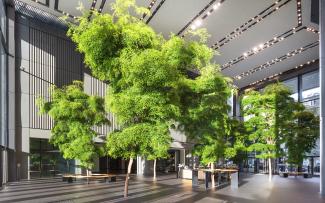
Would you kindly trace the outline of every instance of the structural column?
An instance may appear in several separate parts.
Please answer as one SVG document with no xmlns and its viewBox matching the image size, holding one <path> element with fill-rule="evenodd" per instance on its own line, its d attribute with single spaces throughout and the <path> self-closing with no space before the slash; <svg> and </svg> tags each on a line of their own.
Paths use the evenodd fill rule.
<svg viewBox="0 0 325 203">
<path fill-rule="evenodd" d="M 319 19 L 320 35 L 319 54 L 320 76 L 320 193 L 321 195 L 325 195 L 325 1 L 323 0 L 319 0 Z"/>
</svg>

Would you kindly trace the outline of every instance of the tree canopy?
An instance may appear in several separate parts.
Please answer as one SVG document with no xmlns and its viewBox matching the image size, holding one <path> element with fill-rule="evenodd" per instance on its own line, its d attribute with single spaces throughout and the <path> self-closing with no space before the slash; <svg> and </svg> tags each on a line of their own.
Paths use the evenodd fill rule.
<svg viewBox="0 0 325 203">
<path fill-rule="evenodd" d="M 190 107 L 185 103 L 186 91 L 191 91 L 192 95 L 202 97 L 200 102 L 205 105 L 212 104 L 213 99 L 219 106 L 224 100 L 219 101 L 222 96 L 228 95 L 227 91 L 217 92 L 226 88 L 226 84 L 217 65 L 210 62 L 215 52 L 205 44 L 207 35 L 205 31 L 188 32 L 184 38 L 172 34 L 169 39 L 165 39 L 137 17 L 131 16 L 130 12 L 140 15 L 149 10 L 136 6 L 135 0 L 118 0 L 112 6 L 113 14 L 93 12 L 93 16 L 86 15 L 79 19 L 79 25 L 71 25 L 68 34 L 77 45 L 77 49 L 85 55 L 85 62 L 92 72 L 94 76 L 109 83 L 109 90 L 106 101 L 110 111 L 117 115 L 119 122 L 122 126 L 121 130 L 108 135 L 107 144 L 109 154 L 113 156 L 118 155 L 124 158 L 134 159 L 136 155 L 146 156 L 145 150 L 149 139 L 154 143 L 158 139 L 164 138 L 163 143 L 171 142 L 167 139 L 169 124 L 179 119 L 183 113 L 201 115 L 208 110 L 201 110 L 197 101 L 193 110 L 186 110 Z M 152 144 L 153 151 L 167 148 Z M 216 119 L 213 124 L 222 126 L 222 121 Z M 191 76 L 194 72 L 198 72 L 202 75 L 196 78 Z M 146 136 L 152 135 L 151 140 Z M 163 131 L 158 133 L 157 129 Z M 220 88 L 215 90 L 212 88 Z"/>
<path fill-rule="evenodd" d="M 304 156 L 314 148 L 318 137 L 319 137 L 319 118 L 307 110 L 304 105 L 293 99 L 290 95 L 292 94 L 288 87 L 281 83 L 277 83 L 266 86 L 261 92 L 255 91 L 251 91 L 243 95 L 242 106 L 246 129 L 249 135 L 248 140 L 250 143 L 247 150 L 259 152 L 256 157 L 265 159 L 269 159 L 281 156 L 287 156 L 288 158 L 287 162 L 299 165 L 302 163 Z"/>
<path fill-rule="evenodd" d="M 93 159 L 104 154 L 104 150 L 103 146 L 97 145 L 94 140 L 97 135 L 96 131 L 94 131 L 92 127 L 110 124 L 106 117 L 104 99 L 96 96 L 90 96 L 85 93 L 83 87 L 83 83 L 79 81 L 74 81 L 72 85 L 66 86 L 62 88 L 59 88 L 55 86 L 50 90 L 51 94 L 49 101 L 47 101 L 43 98 L 40 98 L 38 102 L 41 114 L 47 113 L 54 121 L 54 126 L 51 131 L 51 135 L 50 142 L 55 146 L 57 146 L 65 159 L 75 159 L 79 160 L 81 165 L 89 169 L 93 167 Z"/>
<path fill-rule="evenodd" d="M 124 130 L 128 128 L 134 129 L 134 125 L 145 123 L 152 125 L 168 124 L 172 120 L 179 121 L 184 124 L 187 133 L 194 133 L 191 128 L 191 122 L 197 122 L 193 125 L 199 126 L 203 121 L 199 120 L 207 116 L 214 121 L 206 120 L 209 126 L 209 132 L 215 131 L 217 125 L 224 128 L 224 118 L 229 108 L 225 102 L 230 93 L 227 82 L 220 72 L 219 66 L 210 62 L 215 52 L 205 44 L 207 35 L 205 31 L 190 32 L 183 38 L 172 34 L 169 39 L 165 39 L 142 21 L 135 17 L 132 17 L 129 13 L 133 8 L 136 12 L 144 10 L 137 7 L 134 0 L 123 1 L 117 0 L 113 8 L 113 14 L 100 14 L 95 12 L 91 18 L 86 17 L 80 18 L 80 24 L 76 26 L 71 26 L 68 34 L 77 45 L 79 51 L 85 55 L 85 62 L 96 77 L 109 82 L 110 86 L 107 98 L 109 109 L 118 116 L 119 121 L 122 125 Z M 193 78 L 190 73 L 198 71 L 200 75 Z M 219 129 L 220 133 L 224 129 Z M 189 118 L 180 120 L 184 117 Z"/>
</svg>

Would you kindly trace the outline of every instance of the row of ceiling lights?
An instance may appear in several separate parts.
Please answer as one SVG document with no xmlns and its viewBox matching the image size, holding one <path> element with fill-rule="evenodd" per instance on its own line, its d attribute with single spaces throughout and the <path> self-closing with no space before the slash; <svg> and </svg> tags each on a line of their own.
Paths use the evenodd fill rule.
<svg viewBox="0 0 325 203">
<path fill-rule="evenodd" d="M 212 48 L 217 49 L 218 49 L 228 43 L 232 40 L 236 38 L 237 38 L 254 25 L 255 25 L 265 19 L 265 18 L 273 13 L 285 5 L 292 0 L 289 0 L 285 2 L 280 5 L 278 4 L 282 1 L 280 0 L 279 0 L 275 2 L 269 7 L 262 12 L 257 15 L 253 17 L 242 25 L 238 27 L 224 38 L 220 40 L 212 46 Z M 273 10 L 269 11 L 269 10 L 273 8 Z"/>
<path fill-rule="evenodd" d="M 194 30 L 201 26 L 203 21 L 203 19 L 198 19 L 197 20 L 196 19 L 190 27 L 193 31 Z M 206 14 L 208 16 L 210 15 L 215 11 L 221 6 L 221 2 L 217 2 L 219 3 L 214 4 L 212 7 Z"/>
<path fill-rule="evenodd" d="M 236 29 L 221 40 L 213 45 L 212 44 L 212 48 L 217 49 L 231 41 L 239 36 L 245 31 L 253 25 L 257 24 L 258 23 L 265 18 L 292 0 L 289 0 L 280 5 L 277 5 L 283 0 L 279 0 L 274 2 L 270 7 L 262 12 L 258 15 L 252 18 Z M 218 2 L 212 6 L 212 9 L 207 12 L 201 19 L 194 20 L 191 24 L 190 28 L 193 30 L 197 29 L 199 27 L 203 24 L 203 20 L 208 16 L 212 14 L 212 12 L 216 10 L 221 6 L 221 2 Z M 298 25 L 299 27 L 302 23 L 301 6 L 301 0 L 297 0 L 297 8 Z M 273 8 L 273 10 L 268 13 L 264 15 L 263 14 L 269 10 L 269 9 Z"/>
<path fill-rule="evenodd" d="M 254 47 L 250 50 L 245 52 L 240 56 L 226 63 L 221 66 L 221 70 L 224 70 L 231 67 L 233 65 L 247 58 L 256 54 L 265 49 L 270 47 L 279 42 L 282 41 L 288 37 L 293 35 L 302 30 L 306 29 L 306 27 L 295 27 L 290 30 L 280 35 L 275 37 L 268 41 L 267 42 L 261 43 L 257 46 Z"/>
<path fill-rule="evenodd" d="M 268 77 L 266 77 L 262 79 L 255 82 L 249 84 L 249 86 L 254 86 L 260 83 L 271 80 L 271 79 L 275 79 L 276 77 L 281 75 L 285 73 L 281 72 L 276 74 L 275 74 Z M 300 65 L 295 67 L 295 69 L 302 68 L 306 66 L 316 62 L 318 60 L 311 60 L 313 61 L 308 61 L 308 62 L 304 64 L 300 64 Z"/>
<path fill-rule="evenodd" d="M 299 49 L 294 50 L 287 53 L 287 54 L 280 57 L 274 59 L 265 63 L 250 70 L 244 72 L 234 77 L 235 80 L 240 80 L 253 74 L 258 71 L 260 71 L 269 67 L 284 60 L 301 53 L 316 46 L 318 46 L 319 42 L 320 41 L 316 41 L 316 42 L 309 44 L 304 47 L 302 47 Z"/>
</svg>

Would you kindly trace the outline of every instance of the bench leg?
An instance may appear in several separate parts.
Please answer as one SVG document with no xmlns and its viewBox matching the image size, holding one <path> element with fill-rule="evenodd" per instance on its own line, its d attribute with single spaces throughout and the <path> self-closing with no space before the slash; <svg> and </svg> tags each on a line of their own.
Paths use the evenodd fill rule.
<svg viewBox="0 0 325 203">
<path fill-rule="evenodd" d="M 72 183 L 73 182 L 73 178 L 72 177 L 68 177 L 67 180 L 68 183 Z"/>
<path fill-rule="evenodd" d="M 111 177 L 110 180 L 110 182 L 116 182 L 116 177 Z"/>
</svg>

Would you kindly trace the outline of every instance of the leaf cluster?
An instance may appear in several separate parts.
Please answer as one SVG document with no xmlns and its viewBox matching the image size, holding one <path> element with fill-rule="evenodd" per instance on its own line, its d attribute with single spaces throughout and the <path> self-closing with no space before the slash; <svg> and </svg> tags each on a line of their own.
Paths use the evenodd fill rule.
<svg viewBox="0 0 325 203">
<path fill-rule="evenodd" d="M 50 101 L 47 101 L 43 98 L 39 98 L 38 103 L 41 114 L 48 114 L 54 121 L 54 126 L 51 131 L 51 136 L 50 141 L 53 145 L 58 147 L 65 159 L 76 159 L 80 160 L 82 166 L 89 168 L 93 168 L 93 159 L 104 153 L 104 149 L 95 143 L 94 138 L 97 137 L 97 133 L 93 129 L 94 126 L 99 126 L 110 123 L 106 117 L 104 101 L 102 98 L 95 96 L 90 96 L 85 93 L 83 87 L 83 83 L 79 81 L 73 81 L 73 84 L 62 88 L 59 88 L 55 86 L 52 87 Z"/>
</svg>

